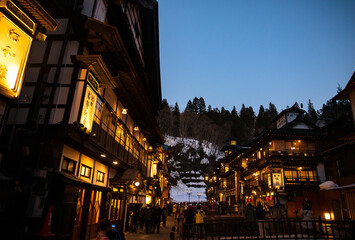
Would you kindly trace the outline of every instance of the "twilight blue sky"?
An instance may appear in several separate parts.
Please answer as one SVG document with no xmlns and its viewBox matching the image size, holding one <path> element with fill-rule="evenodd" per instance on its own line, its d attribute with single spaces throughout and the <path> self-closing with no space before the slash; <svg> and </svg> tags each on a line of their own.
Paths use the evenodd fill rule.
<svg viewBox="0 0 355 240">
<path fill-rule="evenodd" d="M 188 0 L 159 0 L 159 15 L 162 94 L 172 106 L 177 101 L 182 112 L 185 108 L 187 101 L 196 97 L 204 97 L 206 105 L 231 110 L 234 105 L 239 112 L 243 103 L 247 106 L 252 106 L 257 115 L 260 104 L 267 108 L 270 101 L 275 104 L 279 112 L 295 102 L 303 103 L 306 111 L 309 98 L 317 110 L 329 99 L 336 94 L 337 85 L 344 87 L 355 70 L 355 1 L 351 0 Z"/>
</svg>

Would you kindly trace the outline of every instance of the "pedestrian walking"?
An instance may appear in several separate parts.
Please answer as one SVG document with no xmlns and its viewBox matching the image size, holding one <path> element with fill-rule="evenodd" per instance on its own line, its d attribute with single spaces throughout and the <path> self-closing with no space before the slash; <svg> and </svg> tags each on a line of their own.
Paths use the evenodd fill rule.
<svg viewBox="0 0 355 240">
<path fill-rule="evenodd" d="M 184 215 L 184 223 L 187 224 L 193 224 L 195 215 L 194 211 L 193 211 L 191 206 L 190 205 Z"/>
<path fill-rule="evenodd" d="M 137 208 L 135 206 L 132 210 L 131 215 L 131 222 L 132 232 L 135 233 L 137 232 L 139 217 L 139 213 Z"/>
<path fill-rule="evenodd" d="M 144 216 L 146 209 L 146 207 L 141 207 L 139 211 L 139 226 L 141 233 L 143 230 L 143 229 L 145 221 Z"/>
<path fill-rule="evenodd" d="M 300 214 L 302 218 L 302 226 L 305 232 L 311 233 L 312 231 L 312 221 L 311 223 L 313 213 L 311 209 L 312 208 L 312 204 L 306 197 L 304 203 L 303 201 L 303 206 L 301 210 L 300 209 Z"/>
<path fill-rule="evenodd" d="M 173 214 L 175 218 L 176 219 L 177 219 L 178 211 L 178 206 L 176 202 L 173 206 Z"/>
<path fill-rule="evenodd" d="M 164 206 L 164 208 L 162 210 L 162 217 L 163 227 L 167 226 L 166 225 L 166 221 L 168 214 L 168 210 L 166 206 Z"/>
<path fill-rule="evenodd" d="M 162 211 L 161 209 L 158 205 L 154 208 L 153 213 L 153 228 L 152 232 L 154 233 L 156 228 L 158 234 L 160 231 L 160 226 L 162 215 Z"/>
<path fill-rule="evenodd" d="M 245 217 L 247 222 L 247 227 L 248 231 L 251 235 L 254 234 L 256 227 L 256 213 L 252 205 L 248 203 L 244 210 Z"/>
<path fill-rule="evenodd" d="M 195 221 L 197 225 L 197 229 L 198 237 L 201 239 L 203 239 L 204 235 L 204 230 L 205 232 L 204 225 L 204 220 L 205 214 L 203 210 L 201 209 L 201 205 L 198 205 L 195 217 Z"/>
<path fill-rule="evenodd" d="M 151 207 L 147 207 L 147 209 L 146 209 L 144 214 L 145 226 L 145 230 L 147 234 L 148 234 L 152 232 L 153 218 L 153 209 Z"/>
</svg>

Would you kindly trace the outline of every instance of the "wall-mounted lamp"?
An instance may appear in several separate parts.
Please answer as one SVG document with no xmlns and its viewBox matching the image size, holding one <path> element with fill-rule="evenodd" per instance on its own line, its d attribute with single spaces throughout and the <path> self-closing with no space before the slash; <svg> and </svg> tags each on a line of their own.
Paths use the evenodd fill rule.
<svg viewBox="0 0 355 240">
<path fill-rule="evenodd" d="M 135 126 L 133 130 L 135 131 L 139 131 L 139 127 L 137 126 Z"/>
<path fill-rule="evenodd" d="M 140 185 L 140 183 L 141 182 L 138 181 L 134 182 L 134 186 L 137 187 L 141 186 Z"/>
<path fill-rule="evenodd" d="M 128 110 L 129 109 L 123 108 L 121 113 L 123 114 L 127 114 Z"/>
<path fill-rule="evenodd" d="M 113 164 L 116 165 L 118 164 L 118 161 L 113 161 Z"/>
<path fill-rule="evenodd" d="M 100 156 L 104 158 L 106 157 L 106 154 L 105 153 L 101 153 Z"/>
</svg>

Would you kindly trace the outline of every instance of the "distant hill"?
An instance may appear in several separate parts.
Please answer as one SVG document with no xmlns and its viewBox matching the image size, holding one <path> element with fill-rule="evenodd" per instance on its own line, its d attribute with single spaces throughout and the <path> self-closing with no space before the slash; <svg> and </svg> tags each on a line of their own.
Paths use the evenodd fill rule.
<svg viewBox="0 0 355 240">
<path fill-rule="evenodd" d="M 197 201 L 198 196 L 197 193 L 201 193 L 201 201 L 205 196 L 205 189 L 204 176 L 211 172 L 217 160 L 223 157 L 223 155 L 220 151 L 220 147 L 212 143 L 205 141 L 199 141 L 192 138 L 185 138 L 169 136 L 165 136 L 165 144 L 168 145 L 172 153 L 172 157 L 170 161 L 170 167 L 172 179 L 172 192 L 171 190 L 172 198 L 176 201 L 187 201 L 187 196 L 186 190 L 193 190 L 194 196 L 190 196 L 193 201 Z"/>
</svg>

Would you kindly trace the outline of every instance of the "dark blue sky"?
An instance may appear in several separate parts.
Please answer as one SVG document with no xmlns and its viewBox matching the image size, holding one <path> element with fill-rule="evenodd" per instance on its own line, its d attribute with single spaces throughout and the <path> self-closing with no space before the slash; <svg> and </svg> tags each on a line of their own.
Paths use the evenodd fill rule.
<svg viewBox="0 0 355 240">
<path fill-rule="evenodd" d="M 223 0 L 216 1 L 208 0 L 158 0 L 159 4 L 160 43 L 162 90 L 163 97 L 171 104 L 178 103 L 182 112 L 185 108 L 187 101 L 196 97 L 204 97 L 206 105 L 231 110 L 234 105 L 239 111 L 243 103 L 247 106 L 252 106 L 257 115 L 260 105 L 268 106 L 269 102 L 274 103 L 279 111 L 297 102 L 304 103 L 306 110 L 309 98 L 317 110 L 329 99 L 336 95 L 337 84 L 344 88 L 355 69 L 355 1 L 349 0 Z"/>
</svg>

